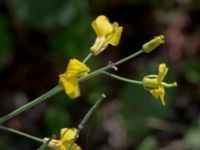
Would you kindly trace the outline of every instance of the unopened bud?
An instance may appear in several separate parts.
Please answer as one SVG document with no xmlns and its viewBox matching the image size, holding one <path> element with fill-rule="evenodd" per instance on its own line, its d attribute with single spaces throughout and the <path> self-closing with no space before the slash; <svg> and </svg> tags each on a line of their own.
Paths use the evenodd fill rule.
<svg viewBox="0 0 200 150">
<path fill-rule="evenodd" d="M 144 44 L 143 45 L 142 47 L 145 53 L 149 53 L 165 42 L 165 37 L 162 35 L 158 36 L 155 37 L 155 38 Z"/>
</svg>

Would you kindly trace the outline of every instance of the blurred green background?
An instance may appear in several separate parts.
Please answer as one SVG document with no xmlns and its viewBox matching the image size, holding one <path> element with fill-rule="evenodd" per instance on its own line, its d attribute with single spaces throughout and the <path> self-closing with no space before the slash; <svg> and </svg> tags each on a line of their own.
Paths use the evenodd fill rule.
<svg viewBox="0 0 200 150">
<path fill-rule="evenodd" d="M 133 79 L 141 80 L 145 74 L 157 74 L 158 64 L 165 62 L 170 69 L 166 81 L 178 81 L 178 88 L 167 89 L 166 96 L 166 107 L 162 106 L 160 101 L 154 99 L 143 87 L 121 82 L 102 75 L 81 83 L 81 97 L 72 101 L 63 92 L 38 105 L 30 110 L 6 122 L 6 126 L 40 137 L 49 137 L 54 134 L 59 135 L 60 128 L 67 127 L 76 127 L 89 109 L 95 102 L 102 92 L 106 94 L 107 98 L 92 117 L 80 134 L 78 144 L 85 150 L 181 150 L 200 150 L 200 126 L 199 122 L 200 104 L 200 0 L 172 0 L 168 1 L 160 0 L 40 0 L 0 0 L 0 117 L 21 106 L 44 93 L 53 87 L 58 83 L 58 75 L 64 71 L 70 58 L 84 59 L 94 41 L 96 36 L 91 26 L 91 22 L 99 15 L 104 14 L 112 21 L 116 21 L 125 28 L 119 46 L 115 47 L 109 46 L 107 50 L 97 57 L 93 57 L 88 62 L 88 66 L 93 70 L 106 65 L 110 60 L 114 62 L 139 50 L 142 44 L 157 35 L 164 34 L 166 38 L 166 44 L 150 54 L 140 56 L 133 60 L 119 66 L 117 74 Z M 9 150 L 34 150 L 39 147 L 40 143 L 0 130 L 0 149 Z"/>
</svg>

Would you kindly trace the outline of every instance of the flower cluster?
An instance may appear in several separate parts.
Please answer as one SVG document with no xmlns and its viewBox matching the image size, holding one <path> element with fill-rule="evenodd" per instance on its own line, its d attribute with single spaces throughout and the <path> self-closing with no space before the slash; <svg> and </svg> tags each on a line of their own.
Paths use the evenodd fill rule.
<svg viewBox="0 0 200 150">
<path fill-rule="evenodd" d="M 92 22 L 92 26 L 97 36 L 94 44 L 90 47 L 91 55 L 98 55 L 102 52 L 107 48 L 109 44 L 116 47 L 119 43 L 123 29 L 123 27 L 119 26 L 117 22 L 111 23 L 107 17 L 103 15 L 101 15 Z M 59 80 L 60 84 L 64 87 L 65 91 L 69 98 L 74 99 L 80 96 L 79 82 L 79 78 L 82 77 L 87 76 L 91 69 L 85 64 L 86 61 L 81 62 L 76 59 L 70 59 L 66 71 L 59 76 Z M 160 99 L 163 105 L 166 105 L 164 100 L 165 92 L 165 88 L 177 86 L 176 82 L 170 84 L 163 82 L 164 79 L 168 71 L 168 69 L 164 63 L 159 65 L 159 70 L 157 75 L 148 75 L 144 77 L 142 81 L 137 81 L 124 78 L 107 72 L 103 70 L 105 74 L 110 76 L 124 81 L 138 84 L 142 84 L 144 88 L 150 92 L 156 99 Z M 58 150 L 67 150 L 67 149 L 74 138 L 77 129 L 69 129 L 65 128 L 61 130 L 60 136 L 60 140 L 52 139 L 48 145 L 51 148 Z M 149 53 L 165 42 L 164 35 L 156 36 L 156 37 L 142 45 L 142 50 L 139 52 Z M 73 144 L 72 150 L 82 150 L 77 144 Z M 116 63 L 117 64 L 121 64 L 124 60 L 126 61 L 131 58 L 130 56 L 125 59 Z M 46 142 L 49 138 L 45 138 Z M 135 57 L 135 55 L 132 56 Z"/>
<path fill-rule="evenodd" d="M 66 128 L 62 128 L 60 132 L 60 137 L 59 141 L 58 139 L 51 139 L 48 145 L 48 147 L 53 149 L 56 150 L 68 150 L 69 147 L 76 134 L 77 130 L 76 128 L 72 128 L 70 129 Z M 78 145 L 74 143 L 71 150 L 81 150 L 81 149 Z M 44 138 L 44 141 L 48 141 L 50 139 L 48 138 Z"/>
<path fill-rule="evenodd" d="M 104 51 L 107 47 L 110 44 L 116 47 L 119 43 L 123 29 L 123 27 L 119 26 L 117 22 L 111 23 L 107 17 L 103 15 L 99 15 L 92 23 L 92 26 L 97 35 L 97 37 L 94 43 L 91 47 L 90 49 L 93 55 L 97 55 Z M 67 95 L 72 99 L 74 99 L 80 96 L 80 92 L 78 80 L 79 77 L 85 76 L 89 73 L 90 69 L 83 63 L 82 63 L 75 59 L 70 59 L 69 63 L 65 72 L 59 76 L 60 78 L 60 82 L 63 86 Z M 163 105 L 165 105 L 164 97 L 165 93 L 165 87 L 172 87 L 177 85 L 175 81 L 173 84 L 168 84 L 164 82 L 163 81 L 168 71 L 168 69 L 165 64 L 160 64 L 159 68 L 159 72 L 158 75 L 149 75 L 144 77 L 143 80 L 143 85 L 146 90 L 150 91 L 151 94 L 156 98 L 160 98 L 162 102 Z M 144 53 L 149 53 L 165 42 L 164 34 L 159 36 L 157 36 L 151 40 L 142 45 L 142 49 Z"/>
<path fill-rule="evenodd" d="M 142 53 L 149 53 L 165 42 L 164 35 L 157 36 L 151 40 L 142 45 L 142 49 L 135 53 L 114 63 L 111 63 L 106 66 L 99 69 L 89 74 L 90 68 L 85 64 L 88 59 L 93 55 L 98 55 L 102 52 L 107 48 L 109 44 L 116 47 L 119 43 L 123 29 L 123 27 L 116 22 L 111 23 L 107 17 L 103 15 L 101 15 L 92 22 L 92 26 L 97 35 L 96 39 L 94 43 L 90 48 L 90 52 L 88 56 L 81 62 L 76 59 L 70 59 L 65 72 L 59 75 L 59 81 L 60 85 L 56 87 L 27 104 L 0 118 L 0 124 L 1 124 L 10 119 L 27 110 L 57 93 L 63 89 L 63 88 L 70 99 L 74 99 L 79 97 L 80 93 L 79 82 L 99 74 L 104 74 L 119 80 L 131 83 L 143 85 L 143 87 L 151 93 L 156 99 L 160 99 L 163 105 L 166 105 L 164 97 L 165 95 L 165 88 L 176 87 L 177 82 L 169 83 L 164 82 L 165 77 L 168 71 L 168 67 L 163 63 L 159 65 L 158 74 L 153 74 L 145 76 L 142 81 L 138 81 L 129 79 L 107 72 L 108 69 L 115 68 L 116 70 L 116 66 L 125 62 L 137 56 Z M 16 131 L 7 129 L 1 125 L 1 128 L 24 136 L 41 142 L 44 144 L 41 146 L 47 146 L 55 150 L 82 150 L 78 145 L 74 143 L 80 131 L 90 116 L 100 104 L 101 100 L 105 98 L 105 94 L 102 94 L 100 99 L 95 103 L 85 116 L 79 125 L 78 130 L 75 128 L 65 128 L 61 129 L 60 134 L 60 139 L 52 139 L 46 138 L 42 139 L 33 137 L 29 135 Z"/>
</svg>

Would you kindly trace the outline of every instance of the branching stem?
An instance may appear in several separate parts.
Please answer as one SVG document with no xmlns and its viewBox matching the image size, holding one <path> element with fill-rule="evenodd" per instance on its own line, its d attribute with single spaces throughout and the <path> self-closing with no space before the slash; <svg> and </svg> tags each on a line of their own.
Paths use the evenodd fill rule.
<svg viewBox="0 0 200 150">
<path fill-rule="evenodd" d="M 20 114 L 36 105 L 57 94 L 63 91 L 63 87 L 59 84 L 49 91 L 45 93 L 39 97 L 30 102 L 19 108 L 0 118 L 0 124 L 1 124 L 14 117 Z M 114 63 L 108 65 L 97 70 L 92 72 L 86 76 L 79 78 L 78 81 L 80 82 L 84 81 L 101 74 L 110 69 L 114 67 L 112 66 L 116 66 L 121 64 L 143 53 L 144 52 L 142 49 L 138 51 L 129 56 L 122 59 Z M 88 55 L 89 58 L 83 60 L 85 61 L 82 62 L 85 62 L 92 56 Z"/>
</svg>

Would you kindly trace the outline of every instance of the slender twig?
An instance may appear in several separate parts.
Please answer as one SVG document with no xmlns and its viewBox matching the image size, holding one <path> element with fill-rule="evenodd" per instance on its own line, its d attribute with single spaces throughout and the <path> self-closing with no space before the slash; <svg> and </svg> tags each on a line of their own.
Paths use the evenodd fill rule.
<svg viewBox="0 0 200 150">
<path fill-rule="evenodd" d="M 73 140 L 72 141 L 68 148 L 68 150 L 71 150 L 73 146 L 73 145 L 78 137 L 80 131 L 85 125 L 88 120 L 100 104 L 102 101 L 102 100 L 106 98 L 106 95 L 105 94 L 101 94 L 101 96 L 97 101 L 88 112 L 85 116 L 81 122 L 78 126 L 78 128 Z"/>
<path fill-rule="evenodd" d="M 93 54 L 90 52 L 85 58 L 82 62 L 82 63 L 86 63 L 92 56 Z"/>
<path fill-rule="evenodd" d="M 28 103 L 19 108 L 4 116 L 0 118 L 0 124 L 1 124 L 10 119 L 16 116 L 29 109 L 38 104 L 42 102 L 48 98 L 62 91 L 63 89 L 61 85 L 58 85 L 56 86 L 52 89 L 39 97 Z"/>
<path fill-rule="evenodd" d="M 18 115 L 27 110 L 40 103 L 44 101 L 48 98 L 62 91 L 63 91 L 63 87 L 59 84 L 49 91 L 37 98 L 21 107 L 4 116 L 0 118 L 0 124 L 1 124 L 10 119 Z M 81 82 L 89 79 L 93 77 L 101 74 L 105 71 L 110 69 L 114 66 L 112 65 L 116 66 L 121 64 L 139 55 L 143 53 L 143 50 L 140 50 L 135 53 L 116 62 L 108 65 L 97 70 L 92 72 L 86 76 L 79 78 L 78 81 Z"/>
<path fill-rule="evenodd" d="M 51 141 L 52 137 L 50 138 L 41 145 L 37 150 L 45 150 L 48 146 L 49 142 Z"/>
<path fill-rule="evenodd" d="M 114 67 L 112 66 L 117 66 L 125 62 L 126 62 L 131 59 L 143 53 L 144 52 L 142 49 L 134 53 L 133 54 L 126 57 L 116 62 L 110 64 L 97 70 L 92 72 L 86 76 L 79 78 L 78 81 L 84 81 L 89 79 L 93 77 L 103 73 L 103 72 L 108 70 L 112 68 Z"/>
<path fill-rule="evenodd" d="M 134 80 L 125 78 L 111 73 L 104 71 L 103 74 L 104 74 L 111 77 L 116 79 L 122 81 L 135 84 L 143 85 L 143 82 L 141 81 Z"/>
<path fill-rule="evenodd" d="M 24 137 L 31 139 L 38 142 L 44 143 L 44 140 L 40 138 L 33 136 L 23 132 L 13 129 L 0 125 L 0 129 L 11 132 Z"/>
</svg>

